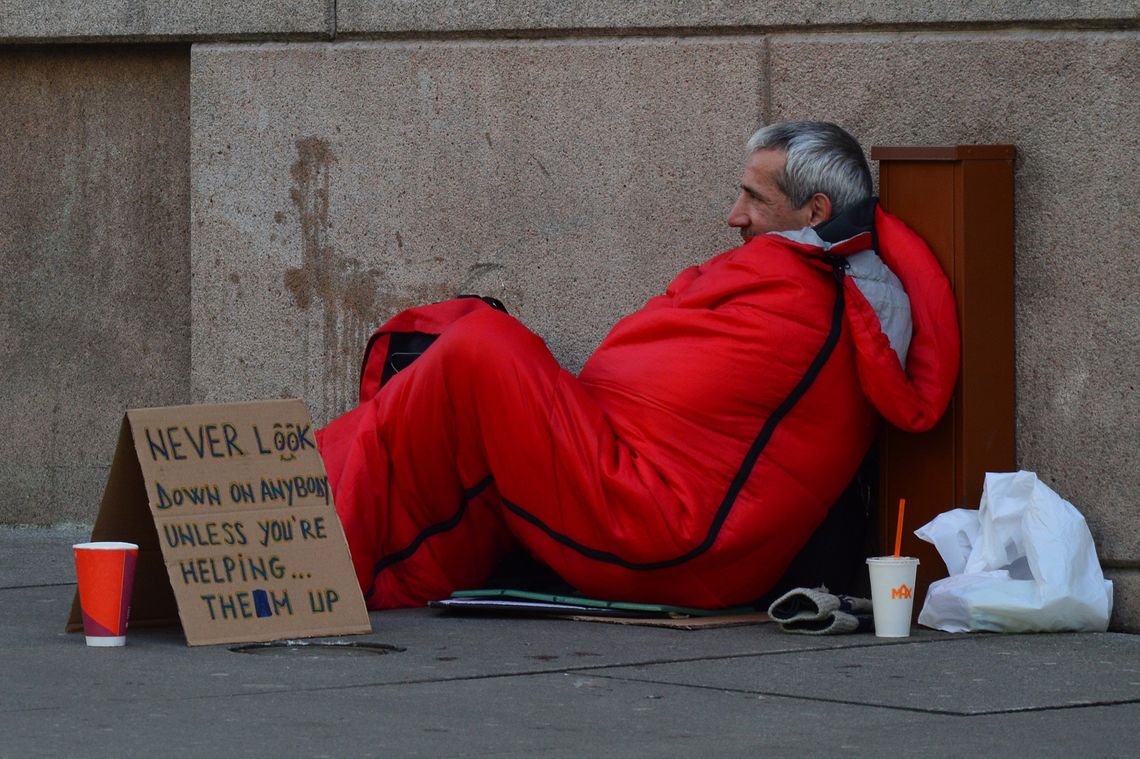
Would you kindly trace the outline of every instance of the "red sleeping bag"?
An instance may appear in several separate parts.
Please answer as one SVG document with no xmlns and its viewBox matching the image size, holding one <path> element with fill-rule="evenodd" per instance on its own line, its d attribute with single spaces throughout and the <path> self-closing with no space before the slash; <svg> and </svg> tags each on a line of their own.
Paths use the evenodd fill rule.
<svg viewBox="0 0 1140 759">
<path fill-rule="evenodd" d="M 810 231 L 763 235 L 680 274 L 665 291 L 616 325 L 576 377 L 561 368 L 540 339 L 513 318 L 477 299 L 461 299 L 404 311 L 379 329 L 375 342 L 400 334 L 439 335 L 419 358 L 396 373 L 389 350 L 372 349 L 363 372 L 361 404 L 317 433 L 359 581 L 370 609 L 412 606 L 481 584 L 501 557 L 521 544 L 587 596 L 712 608 L 751 602 L 771 588 L 851 479 L 874 437 L 879 413 L 905 430 L 922 431 L 934 425 L 948 404 L 958 370 L 958 333 L 951 288 L 925 244 L 898 220 L 876 209 L 873 228 L 829 244 Z M 885 264 L 892 272 L 880 277 L 909 307 L 913 335 L 885 335 L 873 290 L 854 274 L 870 266 L 881 275 Z M 877 255 L 868 252 L 877 232 Z"/>
</svg>

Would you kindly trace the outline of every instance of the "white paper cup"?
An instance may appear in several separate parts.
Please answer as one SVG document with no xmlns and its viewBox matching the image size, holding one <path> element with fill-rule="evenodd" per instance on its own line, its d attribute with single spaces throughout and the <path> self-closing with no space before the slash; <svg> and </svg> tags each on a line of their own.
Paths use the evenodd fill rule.
<svg viewBox="0 0 1140 759">
<path fill-rule="evenodd" d="M 869 569 L 876 637 L 908 637 L 910 633 L 913 599 L 918 559 L 910 557 L 883 556 L 866 559 Z"/>
</svg>

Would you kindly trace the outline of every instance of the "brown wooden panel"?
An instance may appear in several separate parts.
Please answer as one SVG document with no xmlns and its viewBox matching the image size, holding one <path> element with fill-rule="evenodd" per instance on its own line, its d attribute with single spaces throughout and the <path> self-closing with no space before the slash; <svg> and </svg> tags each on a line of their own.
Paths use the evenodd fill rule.
<svg viewBox="0 0 1140 759">
<path fill-rule="evenodd" d="M 985 471 L 1011 471 L 1014 467 L 1013 285 L 1013 146 L 902 147 L 872 148 L 872 157 L 880 161 L 880 197 L 883 208 L 903 219 L 928 242 L 954 287 L 962 336 L 962 369 L 956 391 L 944 419 L 930 432 L 914 436 L 889 427 L 882 433 L 879 529 L 880 545 L 885 554 L 893 550 L 898 500 L 907 499 L 902 553 L 920 558 L 915 610 L 917 615 L 930 582 L 946 575 L 946 568 L 934 548 L 912 536 L 913 530 L 952 507 L 977 507 Z"/>
<path fill-rule="evenodd" d="M 956 145 L 952 146 L 877 146 L 872 148 L 871 154 L 872 160 L 887 161 L 958 161 L 967 159 L 976 160 L 1013 160 L 1016 151 L 1014 145 Z"/>
<path fill-rule="evenodd" d="M 925 240 L 941 263 L 944 271 L 953 276 L 953 265 L 955 230 L 954 221 L 955 189 L 954 185 L 955 165 L 950 163 L 926 163 L 906 161 L 897 163 L 882 163 L 880 170 L 880 200 L 884 209 L 900 217 Z"/>
<path fill-rule="evenodd" d="M 963 364 L 957 396 L 965 412 L 961 419 L 961 446 L 956 473 L 957 505 L 974 507 L 980 499 L 985 471 L 1012 471 L 1015 467 L 1014 329 L 1013 190 L 1012 162 L 1005 161 L 963 161 L 959 167 L 958 199 L 960 251 L 955 288 L 962 330 Z"/>
<path fill-rule="evenodd" d="M 879 529 L 882 554 L 893 552 L 898 504 L 901 497 L 907 499 L 901 553 L 920 559 L 915 599 L 916 608 L 920 610 L 926 589 L 933 580 L 946 576 L 946 569 L 936 549 L 914 537 L 913 531 L 953 505 L 953 488 L 956 477 L 954 452 L 956 448 L 955 422 L 957 404 L 953 402 L 946 416 L 932 431 L 919 435 L 905 433 L 893 428 L 885 429 L 881 437 L 881 468 Z"/>
<path fill-rule="evenodd" d="M 922 435 L 908 434 L 892 427 L 884 429 L 881 439 L 881 465 L 879 535 L 883 554 L 893 550 L 898 504 L 901 497 L 907 500 L 902 547 L 903 554 L 920 558 L 914 608 L 920 609 L 929 583 L 946 574 L 945 566 L 933 547 L 915 538 L 913 531 L 955 502 L 956 460 L 955 455 L 957 404 L 953 401 L 943 420 L 931 431 Z M 906 221 L 929 245 L 953 284 L 956 270 L 956 163 L 908 161 L 880 164 L 880 196 L 883 207 Z"/>
</svg>

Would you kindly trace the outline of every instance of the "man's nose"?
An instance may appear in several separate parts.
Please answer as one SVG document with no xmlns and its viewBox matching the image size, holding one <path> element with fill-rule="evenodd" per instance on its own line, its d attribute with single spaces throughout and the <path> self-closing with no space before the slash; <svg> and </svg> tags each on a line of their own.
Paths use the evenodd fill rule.
<svg viewBox="0 0 1140 759">
<path fill-rule="evenodd" d="M 734 204 L 730 210 L 727 221 L 728 225 L 735 228 L 747 228 L 750 224 L 750 219 L 743 208 L 742 202 L 739 198 Z"/>
</svg>

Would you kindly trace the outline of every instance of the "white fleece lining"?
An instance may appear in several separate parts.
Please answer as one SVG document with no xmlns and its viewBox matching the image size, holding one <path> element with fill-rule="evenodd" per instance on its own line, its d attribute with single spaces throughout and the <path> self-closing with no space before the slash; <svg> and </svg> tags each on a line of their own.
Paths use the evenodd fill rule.
<svg viewBox="0 0 1140 759">
<path fill-rule="evenodd" d="M 879 320 L 881 328 L 904 368 L 912 335 L 912 319 L 909 299 L 901 282 L 874 251 L 866 250 L 846 257 L 849 264 L 848 274 L 871 306 Z"/>
</svg>

